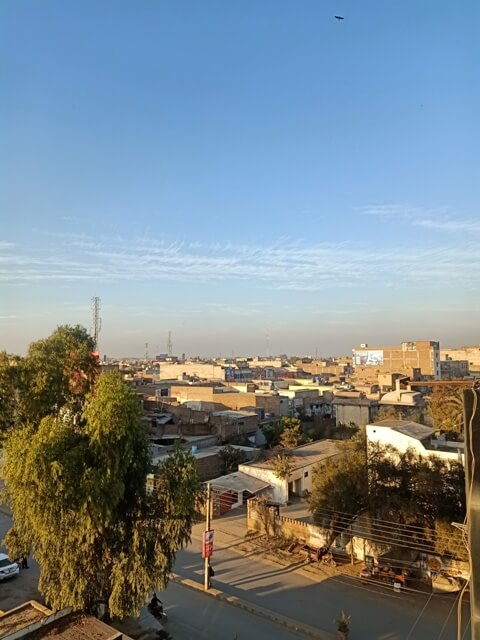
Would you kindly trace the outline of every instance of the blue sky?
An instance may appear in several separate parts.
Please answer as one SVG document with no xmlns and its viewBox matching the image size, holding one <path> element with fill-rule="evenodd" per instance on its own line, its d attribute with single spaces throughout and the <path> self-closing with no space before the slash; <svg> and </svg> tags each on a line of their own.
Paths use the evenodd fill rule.
<svg viewBox="0 0 480 640">
<path fill-rule="evenodd" d="M 359 342 L 395 344 L 403 340 L 438 339 L 446 346 L 477 342 L 480 285 L 479 142 L 480 87 L 477 34 L 480 5 L 476 1 L 400 0 L 244 0 L 28 1 L 4 0 L 0 5 L 0 348 L 22 353 L 30 341 L 47 335 L 60 323 L 90 324 L 89 299 L 96 294 L 103 300 L 101 352 L 111 355 L 141 355 L 147 341 L 151 351 L 165 351 L 168 331 L 172 331 L 175 352 L 191 354 L 231 354 L 271 352 L 345 354 Z"/>
</svg>

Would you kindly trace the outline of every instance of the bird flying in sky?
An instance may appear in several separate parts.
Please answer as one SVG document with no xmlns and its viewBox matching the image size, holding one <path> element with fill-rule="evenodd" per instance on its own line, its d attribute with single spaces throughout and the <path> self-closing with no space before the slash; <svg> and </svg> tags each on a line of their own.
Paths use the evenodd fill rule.
<svg viewBox="0 0 480 640">
<path fill-rule="evenodd" d="M 335 17 L 334 15 L 335 19 L 340 20 L 344 20 L 344 17 L 342 16 L 335 15 Z"/>
</svg>

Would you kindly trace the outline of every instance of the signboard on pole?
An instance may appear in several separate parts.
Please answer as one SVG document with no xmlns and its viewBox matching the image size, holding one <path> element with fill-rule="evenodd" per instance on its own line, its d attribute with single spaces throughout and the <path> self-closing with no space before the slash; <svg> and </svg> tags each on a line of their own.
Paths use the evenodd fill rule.
<svg viewBox="0 0 480 640">
<path fill-rule="evenodd" d="M 213 554 L 213 550 L 214 530 L 208 530 L 203 532 L 202 549 L 202 556 L 205 560 L 205 558 L 210 558 Z"/>
</svg>

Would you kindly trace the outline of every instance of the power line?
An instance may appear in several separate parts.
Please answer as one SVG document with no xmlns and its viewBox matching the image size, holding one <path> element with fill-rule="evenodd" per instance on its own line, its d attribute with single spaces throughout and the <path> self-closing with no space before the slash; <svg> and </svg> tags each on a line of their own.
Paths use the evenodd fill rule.
<svg viewBox="0 0 480 640">
<path fill-rule="evenodd" d="M 413 631 L 417 625 L 422 616 L 432 597 L 433 593 L 432 593 L 425 604 L 421 611 L 419 615 L 412 626 L 405 640 L 409 640 Z"/>
<path fill-rule="evenodd" d="M 392 533 L 396 536 L 401 535 L 405 536 L 408 533 L 413 536 L 417 536 L 428 541 L 431 541 L 425 534 L 425 528 L 417 525 L 411 525 L 380 520 L 366 514 L 371 520 L 370 525 L 385 533 Z M 320 507 L 314 511 L 320 514 L 324 513 L 323 517 L 336 521 L 347 526 L 351 526 L 355 521 L 358 527 L 358 518 L 364 514 L 355 515 L 351 514 L 351 517 L 337 515 L 335 511 L 324 507 Z M 439 532 L 431 530 L 437 540 L 449 540 L 456 541 L 452 534 L 445 532 Z M 379 523 L 387 523 L 385 524 L 377 524 Z"/>
<path fill-rule="evenodd" d="M 330 530 L 343 533 L 355 524 L 356 535 L 363 537 L 374 537 L 385 540 L 392 541 L 395 545 L 399 542 L 406 542 L 420 547 L 425 547 L 430 551 L 435 542 L 452 545 L 459 548 L 462 546 L 456 539 L 444 533 L 438 533 L 433 532 L 434 538 L 430 540 L 425 534 L 421 535 L 417 532 L 401 531 L 401 525 L 397 525 L 396 529 L 388 527 L 376 525 L 376 523 L 364 524 L 343 518 L 332 518 L 329 514 L 323 517 L 333 520 L 335 524 L 330 523 L 324 526 L 318 525 L 322 528 L 327 528 Z M 321 514 L 321 509 L 316 511 Z"/>
<path fill-rule="evenodd" d="M 366 512 L 364 511 L 354 514 L 341 511 L 327 507 L 321 507 L 322 510 L 331 512 L 335 514 L 339 514 L 344 515 L 353 519 L 358 517 Z M 370 516 L 376 522 L 381 523 L 385 523 L 386 525 L 390 525 L 396 529 L 398 529 L 399 523 L 397 522 L 385 520 L 376 517 Z M 423 532 L 424 527 L 417 525 L 412 525 L 400 523 L 400 526 L 412 529 L 417 529 Z"/>
<path fill-rule="evenodd" d="M 441 637 L 447 625 L 449 619 L 453 611 L 453 610 L 458 603 L 457 602 L 460 596 L 460 591 L 454 600 L 447 616 L 437 638 L 437 640 L 441 640 Z"/>
</svg>

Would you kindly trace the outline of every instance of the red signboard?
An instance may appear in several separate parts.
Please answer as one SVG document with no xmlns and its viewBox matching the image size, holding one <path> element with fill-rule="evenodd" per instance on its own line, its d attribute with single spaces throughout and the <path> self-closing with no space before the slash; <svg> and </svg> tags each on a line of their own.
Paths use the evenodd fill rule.
<svg viewBox="0 0 480 640">
<path fill-rule="evenodd" d="M 202 556 L 204 558 L 210 558 L 213 554 L 213 550 L 214 530 L 208 530 L 203 533 Z"/>
</svg>

